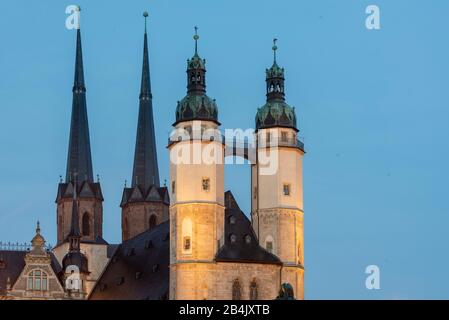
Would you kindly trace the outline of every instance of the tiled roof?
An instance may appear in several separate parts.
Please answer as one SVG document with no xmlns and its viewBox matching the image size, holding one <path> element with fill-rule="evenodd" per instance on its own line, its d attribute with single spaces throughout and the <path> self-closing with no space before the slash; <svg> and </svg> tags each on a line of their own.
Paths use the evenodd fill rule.
<svg viewBox="0 0 449 320">
<path fill-rule="evenodd" d="M 261 263 L 266 264 L 281 264 L 279 258 L 267 251 L 258 244 L 258 240 L 250 221 L 240 209 L 237 204 L 231 192 L 227 191 L 225 195 L 225 204 L 226 208 L 225 213 L 225 244 L 221 247 L 216 256 L 216 261 L 221 262 Z"/>
<path fill-rule="evenodd" d="M 169 281 L 169 222 L 167 221 L 151 229 L 144 232 L 120 244 L 92 292 L 89 299 L 94 300 L 139 300 L 146 299 L 153 300 L 168 299 Z"/>
<path fill-rule="evenodd" d="M 6 291 L 6 287 L 8 276 L 11 282 L 13 286 L 25 266 L 25 255 L 29 252 L 23 251 L 0 251 L 0 295 L 5 295 Z M 56 258 L 52 253 L 50 253 L 51 259 L 51 267 L 57 276 L 61 272 L 61 267 Z"/>
</svg>

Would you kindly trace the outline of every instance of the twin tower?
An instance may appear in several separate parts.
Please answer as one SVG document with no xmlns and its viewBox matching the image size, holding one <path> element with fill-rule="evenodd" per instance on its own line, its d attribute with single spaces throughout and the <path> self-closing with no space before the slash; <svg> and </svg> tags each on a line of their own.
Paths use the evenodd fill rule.
<svg viewBox="0 0 449 320">
<path fill-rule="evenodd" d="M 257 110 L 255 125 L 255 161 L 251 161 L 251 222 L 233 213 L 237 207 L 232 196 L 224 191 L 224 159 L 226 152 L 226 141 L 210 134 L 220 129 L 217 103 L 206 95 L 206 73 L 205 60 L 198 55 L 198 34 L 194 35 L 195 49 L 193 57 L 187 61 L 187 95 L 178 102 L 174 127 L 175 137 L 171 137 L 168 147 L 170 154 L 170 188 L 160 185 L 157 159 L 148 55 L 147 32 L 145 26 L 142 72 L 132 185 L 124 188 L 121 203 L 122 241 L 127 241 L 149 229 L 157 228 L 162 223 L 170 223 L 170 268 L 169 291 L 170 299 L 222 299 L 239 298 L 274 299 L 283 283 L 292 284 L 296 298 L 303 298 L 304 272 L 302 160 L 305 146 L 299 141 L 295 110 L 285 102 L 284 83 L 284 69 L 279 67 L 276 60 L 276 40 L 273 47 L 274 63 L 266 72 L 266 104 Z M 61 181 L 58 188 L 57 203 L 58 248 L 66 248 L 56 255 L 62 259 L 64 251 L 82 251 L 87 284 L 94 285 L 107 261 L 102 233 L 103 219 L 103 198 L 99 180 L 94 180 L 90 148 L 80 31 L 78 28 L 69 148 L 65 181 Z M 75 223 L 80 245 L 75 249 L 70 243 Z"/>
</svg>

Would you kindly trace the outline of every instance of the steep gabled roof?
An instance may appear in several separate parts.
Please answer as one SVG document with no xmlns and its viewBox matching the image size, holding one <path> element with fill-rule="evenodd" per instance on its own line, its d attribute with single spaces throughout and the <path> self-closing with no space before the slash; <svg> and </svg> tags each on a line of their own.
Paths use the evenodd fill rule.
<svg viewBox="0 0 449 320">
<path fill-rule="evenodd" d="M 240 209 L 235 199 L 230 191 L 225 192 L 225 242 L 216 255 L 216 262 L 233 262 L 250 263 L 273 264 L 281 264 L 279 258 L 267 251 L 258 244 L 258 240 L 250 221 Z M 231 240 L 233 237 L 234 241 Z"/>
</svg>

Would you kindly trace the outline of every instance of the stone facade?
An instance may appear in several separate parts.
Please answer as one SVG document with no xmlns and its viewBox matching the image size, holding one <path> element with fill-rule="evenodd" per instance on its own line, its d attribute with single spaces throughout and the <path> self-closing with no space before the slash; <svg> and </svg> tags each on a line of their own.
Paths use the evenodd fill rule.
<svg viewBox="0 0 449 320">
<path fill-rule="evenodd" d="M 122 208 L 122 240 L 125 241 L 163 222 L 168 220 L 169 216 L 169 206 L 160 201 L 158 202 L 134 202 L 125 204 Z"/>
<path fill-rule="evenodd" d="M 81 227 L 82 241 L 88 241 L 92 242 L 97 240 L 98 238 L 102 238 L 103 214 L 103 209 L 102 200 L 94 197 L 84 198 L 79 196 L 79 224 Z M 59 244 L 65 241 L 70 231 L 71 225 L 72 203 L 72 197 L 62 198 L 57 200 L 57 223 L 58 229 L 57 240 Z M 85 229 L 86 223 L 86 218 L 88 222 L 88 230 Z"/>
<path fill-rule="evenodd" d="M 233 284 L 238 281 L 240 288 L 240 300 L 251 300 L 250 289 L 252 283 L 256 284 L 257 296 L 257 300 L 271 300 L 276 298 L 278 294 L 280 286 L 280 266 L 267 264 L 241 263 L 184 263 L 171 266 L 171 278 L 173 278 L 170 289 L 171 293 L 170 298 L 178 300 L 233 300 Z"/>
</svg>

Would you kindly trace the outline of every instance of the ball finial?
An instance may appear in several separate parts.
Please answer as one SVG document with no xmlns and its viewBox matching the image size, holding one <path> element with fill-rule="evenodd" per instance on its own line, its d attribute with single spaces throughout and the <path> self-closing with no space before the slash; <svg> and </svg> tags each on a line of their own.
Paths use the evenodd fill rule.
<svg viewBox="0 0 449 320">
<path fill-rule="evenodd" d="M 143 14 L 143 15 L 146 19 L 149 15 L 147 11 L 146 10 Z"/>
</svg>

